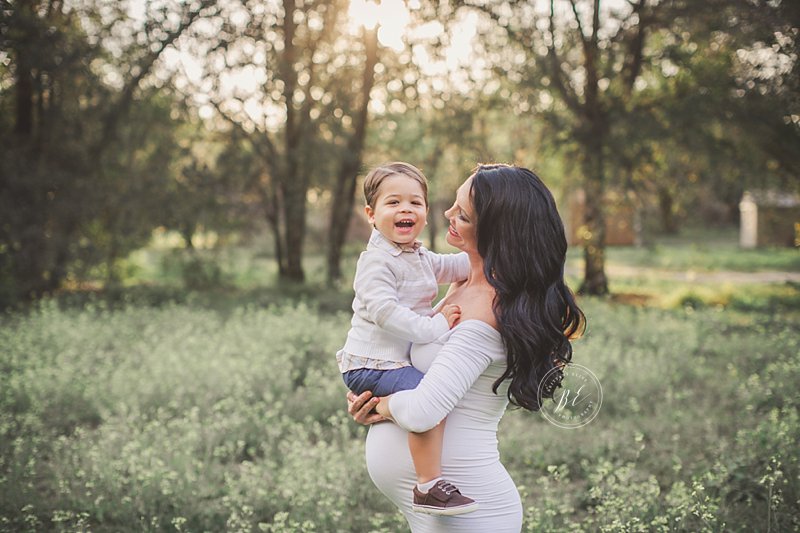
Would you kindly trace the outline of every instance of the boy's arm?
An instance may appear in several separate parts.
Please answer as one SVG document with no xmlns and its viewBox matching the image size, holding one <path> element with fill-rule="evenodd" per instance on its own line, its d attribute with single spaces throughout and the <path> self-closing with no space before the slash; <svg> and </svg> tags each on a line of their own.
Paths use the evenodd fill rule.
<svg viewBox="0 0 800 533">
<path fill-rule="evenodd" d="M 358 262 L 354 284 L 357 297 L 365 306 L 368 315 L 373 322 L 386 331 L 400 338 L 413 342 L 427 343 L 434 341 L 449 330 L 448 319 L 443 315 L 438 313 L 431 317 L 423 316 L 400 304 L 397 295 L 397 280 L 388 263 L 393 258 L 384 258 L 381 252 L 363 252 Z"/>
<path fill-rule="evenodd" d="M 427 251 L 430 258 L 432 269 L 439 284 L 451 283 L 464 280 L 468 277 L 470 267 L 468 256 L 465 251 L 455 254 L 440 254 Z"/>
</svg>

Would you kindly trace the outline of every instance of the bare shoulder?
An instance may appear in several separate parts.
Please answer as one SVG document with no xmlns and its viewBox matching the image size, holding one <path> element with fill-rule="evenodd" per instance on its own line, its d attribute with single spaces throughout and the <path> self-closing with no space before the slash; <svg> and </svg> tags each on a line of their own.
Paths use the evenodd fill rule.
<svg viewBox="0 0 800 533">
<path fill-rule="evenodd" d="M 494 289 L 489 286 L 481 287 L 470 288 L 464 291 L 463 298 L 460 298 L 459 304 L 461 307 L 461 316 L 460 321 L 473 320 L 481 320 L 497 330 L 497 322 L 493 312 L 493 304 L 495 293 Z"/>
<path fill-rule="evenodd" d="M 459 295 L 465 282 L 463 281 L 458 281 L 450 284 L 447 291 L 438 305 L 440 307 L 444 305 L 450 304 L 454 304 L 461 305 Z"/>
</svg>

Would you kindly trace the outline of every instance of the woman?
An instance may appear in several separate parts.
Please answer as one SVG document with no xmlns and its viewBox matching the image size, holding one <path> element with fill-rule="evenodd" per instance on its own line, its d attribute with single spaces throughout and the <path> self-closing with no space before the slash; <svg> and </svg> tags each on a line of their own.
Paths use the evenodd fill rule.
<svg viewBox="0 0 800 533">
<path fill-rule="evenodd" d="M 585 320 L 563 278 L 566 244 L 563 226 L 550 192 L 534 173 L 524 168 L 502 165 L 481 165 L 458 190 L 455 203 L 444 215 L 450 220 L 447 242 L 470 255 L 470 273 L 466 281 L 453 284 L 440 305 L 453 304 L 461 306 L 461 321 L 435 343 L 412 346 L 411 356 L 414 366 L 426 373 L 417 388 L 377 399 L 366 393 L 359 396 L 348 395 L 350 413 L 361 423 L 369 424 L 388 419 L 397 423 L 372 425 L 367 440 L 367 466 L 373 482 L 402 511 L 414 532 L 519 532 L 522 525 L 522 507 L 517 489 L 499 459 L 496 435 L 498 423 L 509 401 L 530 410 L 538 410 L 544 398 L 550 397 L 561 375 L 560 368 L 572 358 L 570 340 L 583 331 Z M 447 417 L 441 465 L 445 477 L 480 503 L 476 512 L 458 516 L 431 516 L 411 511 L 411 495 L 415 479 L 406 439 L 406 431 L 426 431 Z"/>
</svg>

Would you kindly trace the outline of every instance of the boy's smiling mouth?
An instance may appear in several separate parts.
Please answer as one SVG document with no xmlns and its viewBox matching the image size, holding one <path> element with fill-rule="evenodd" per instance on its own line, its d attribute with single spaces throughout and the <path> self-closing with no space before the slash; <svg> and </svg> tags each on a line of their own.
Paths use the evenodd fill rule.
<svg viewBox="0 0 800 533">
<path fill-rule="evenodd" d="M 408 228 L 413 227 L 415 223 L 413 220 L 409 219 L 403 219 L 395 223 L 395 226 L 401 228 Z"/>
</svg>

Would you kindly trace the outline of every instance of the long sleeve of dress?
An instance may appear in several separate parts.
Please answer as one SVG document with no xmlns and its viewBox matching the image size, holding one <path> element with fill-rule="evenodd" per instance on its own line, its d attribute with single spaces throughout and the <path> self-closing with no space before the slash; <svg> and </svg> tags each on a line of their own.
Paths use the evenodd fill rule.
<svg viewBox="0 0 800 533">
<path fill-rule="evenodd" d="M 394 393 L 389 400 L 389 408 L 396 423 L 401 427 L 411 432 L 423 432 L 433 428 L 450 413 L 464 395 L 497 357 L 497 344 L 499 340 L 499 333 L 486 323 L 476 320 L 469 320 L 459 325 L 441 350 L 423 379 L 415 389 Z"/>
<path fill-rule="evenodd" d="M 432 342 L 449 330 L 448 320 L 440 313 L 431 317 L 423 316 L 399 303 L 397 291 L 397 280 L 390 266 L 384 261 L 379 260 L 380 255 L 368 251 L 362 254 L 357 267 L 354 287 L 357 295 L 363 303 L 371 320 L 382 329 L 410 342 L 425 343 Z"/>
</svg>

